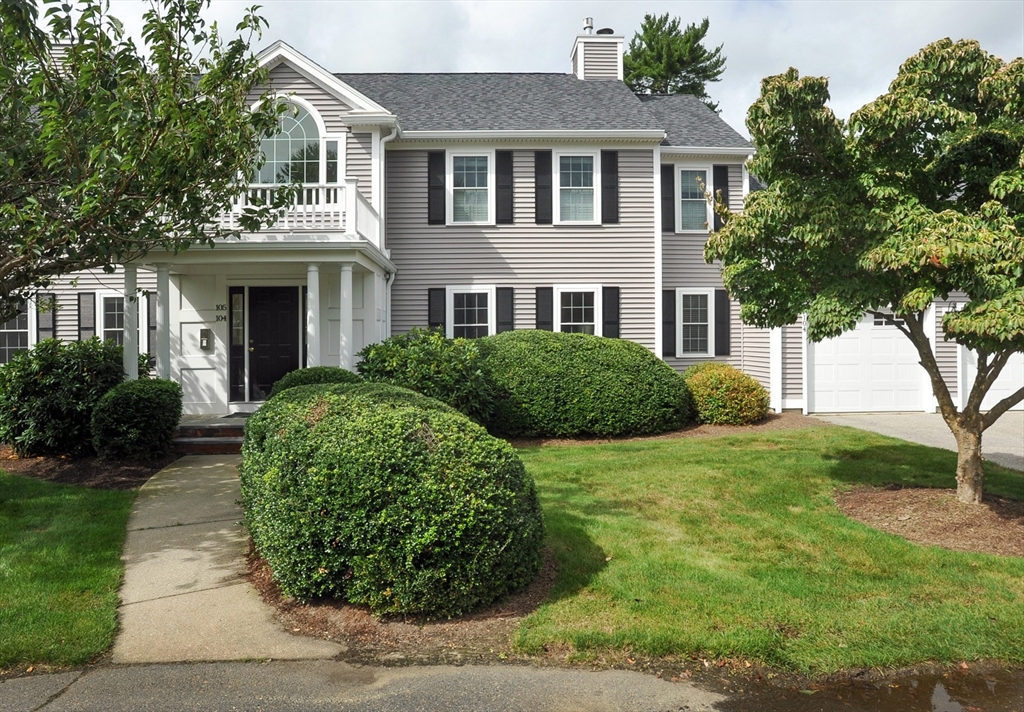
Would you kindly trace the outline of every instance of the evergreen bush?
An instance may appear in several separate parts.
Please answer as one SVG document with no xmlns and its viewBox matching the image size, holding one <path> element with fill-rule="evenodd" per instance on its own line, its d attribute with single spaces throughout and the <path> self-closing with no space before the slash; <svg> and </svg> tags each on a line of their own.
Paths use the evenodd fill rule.
<svg viewBox="0 0 1024 712">
<path fill-rule="evenodd" d="M 363 379 L 357 374 L 343 368 L 331 366 L 315 366 L 294 370 L 286 374 L 273 385 L 270 395 L 272 397 L 287 389 L 302 385 L 341 383 L 360 383 Z"/>
<path fill-rule="evenodd" d="M 769 404 L 769 394 L 760 382 L 730 365 L 719 362 L 705 362 L 690 367 L 683 375 L 690 392 L 699 422 L 711 424 L 745 425 L 759 421 L 767 415 Z"/>
<path fill-rule="evenodd" d="M 92 413 L 91 426 L 93 447 L 99 455 L 106 458 L 144 461 L 162 458 L 168 454 L 180 421 L 182 412 L 182 391 L 179 383 L 169 380 L 144 378 L 118 384 L 101 397 Z"/>
</svg>

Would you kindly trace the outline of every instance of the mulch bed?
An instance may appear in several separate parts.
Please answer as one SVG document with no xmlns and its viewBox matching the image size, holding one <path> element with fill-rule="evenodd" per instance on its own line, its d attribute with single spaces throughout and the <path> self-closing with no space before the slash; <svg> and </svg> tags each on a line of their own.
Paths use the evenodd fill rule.
<svg viewBox="0 0 1024 712">
<path fill-rule="evenodd" d="M 75 457 L 61 455 L 19 458 L 8 446 L 0 445 L 0 469 L 9 473 L 57 483 L 102 489 L 129 490 L 139 488 L 154 474 L 179 458 L 180 455 L 172 454 L 160 460 L 144 463 L 106 460 L 96 457 Z"/>
<path fill-rule="evenodd" d="M 982 505 L 965 504 L 958 501 L 954 490 L 918 488 L 893 488 L 859 487 L 835 495 L 836 502 L 841 511 L 849 517 L 874 528 L 900 536 L 916 543 L 943 547 L 952 550 L 1024 557 L 1024 502 L 986 496 Z"/>
</svg>

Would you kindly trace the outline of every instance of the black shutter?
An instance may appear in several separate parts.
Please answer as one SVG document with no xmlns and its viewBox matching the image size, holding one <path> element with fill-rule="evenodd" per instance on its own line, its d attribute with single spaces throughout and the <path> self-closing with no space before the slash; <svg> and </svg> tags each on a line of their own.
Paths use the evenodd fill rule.
<svg viewBox="0 0 1024 712">
<path fill-rule="evenodd" d="M 675 232 L 675 199 L 674 182 L 675 164 L 661 165 L 661 190 L 662 232 Z"/>
<path fill-rule="evenodd" d="M 80 293 L 78 296 L 78 337 L 80 341 L 89 339 L 96 335 L 95 293 Z"/>
<path fill-rule="evenodd" d="M 443 288 L 428 288 L 428 326 L 431 328 L 439 327 L 444 328 L 446 317 L 446 290 Z"/>
<path fill-rule="evenodd" d="M 602 224 L 619 224 L 619 184 L 618 151 L 601 151 L 601 190 L 602 210 L 601 220 Z"/>
<path fill-rule="evenodd" d="M 542 330 L 553 331 L 554 306 L 553 303 L 553 287 L 536 287 L 536 322 L 535 329 Z"/>
<path fill-rule="evenodd" d="M 37 341 L 55 337 L 56 317 L 56 308 L 57 304 L 55 295 L 51 293 L 37 295 Z"/>
<path fill-rule="evenodd" d="M 513 155 L 511 151 L 496 151 L 495 157 L 496 179 L 496 224 L 514 224 L 513 203 Z"/>
<path fill-rule="evenodd" d="M 713 168 L 713 180 L 714 188 L 716 193 L 721 192 L 722 201 L 726 207 L 730 207 L 729 182 L 729 173 L 728 166 L 722 165 L 715 165 Z M 715 231 L 719 230 L 723 224 L 722 217 L 716 212 L 714 216 L 714 227 Z"/>
<path fill-rule="evenodd" d="M 715 333 L 714 356 L 730 355 L 730 342 L 731 306 L 727 291 L 723 289 L 715 291 L 714 317 Z"/>
<path fill-rule="evenodd" d="M 663 321 L 662 325 L 663 329 L 663 343 L 662 352 L 664 357 L 673 357 L 677 356 L 676 349 L 676 293 L 674 289 L 665 289 L 663 292 L 663 313 L 662 317 Z"/>
<path fill-rule="evenodd" d="M 535 151 L 535 224 L 552 224 L 552 151 Z"/>
<path fill-rule="evenodd" d="M 433 151 L 428 153 L 428 224 L 435 225 L 444 225 L 446 221 L 445 188 L 445 151 Z"/>
<path fill-rule="evenodd" d="M 155 357 L 156 341 L 157 303 L 157 292 L 150 292 L 147 296 L 147 321 L 148 325 L 147 332 L 147 353 Z M 309 312 L 303 311 L 304 314 Z"/>
<path fill-rule="evenodd" d="M 620 287 L 602 287 L 602 336 L 610 338 L 620 338 Z"/>
<path fill-rule="evenodd" d="M 515 326 L 514 321 L 514 288 L 506 288 L 498 287 L 496 291 L 497 310 L 496 315 L 496 333 L 514 330 Z"/>
</svg>

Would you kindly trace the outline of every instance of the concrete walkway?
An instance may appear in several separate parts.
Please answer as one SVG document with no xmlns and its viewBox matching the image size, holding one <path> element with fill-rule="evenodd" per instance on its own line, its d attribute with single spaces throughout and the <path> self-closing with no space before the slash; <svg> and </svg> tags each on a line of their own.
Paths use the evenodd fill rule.
<svg viewBox="0 0 1024 712">
<path fill-rule="evenodd" d="M 908 412 L 902 413 L 840 414 L 814 416 L 828 422 L 870 431 L 924 445 L 957 451 L 955 439 L 939 413 Z M 983 434 L 982 442 L 983 458 L 1012 469 L 1024 471 L 1024 411 L 1008 411 Z"/>
<path fill-rule="evenodd" d="M 237 471 L 238 455 L 186 456 L 157 474 L 141 489 L 130 518 L 123 557 L 126 567 L 119 611 L 120 630 L 111 655 L 114 663 L 140 663 L 258 659 L 295 659 L 330 658 L 345 650 L 343 646 L 326 641 L 292 635 L 283 630 L 257 592 L 244 579 L 247 542 L 240 523 L 242 516 Z"/>
</svg>

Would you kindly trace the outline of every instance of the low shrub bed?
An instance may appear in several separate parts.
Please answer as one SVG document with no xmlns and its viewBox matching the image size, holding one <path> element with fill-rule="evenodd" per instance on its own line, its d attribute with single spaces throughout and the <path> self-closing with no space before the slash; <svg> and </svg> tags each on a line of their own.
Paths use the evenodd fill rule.
<svg viewBox="0 0 1024 712">
<path fill-rule="evenodd" d="M 483 373 L 482 357 L 478 341 L 466 339 L 447 339 L 441 330 L 414 329 L 407 333 L 391 337 L 381 342 L 368 346 L 359 353 L 361 360 L 357 367 L 360 374 L 368 381 L 389 383 L 416 391 L 442 401 L 481 423 L 487 423 L 492 412 L 493 400 L 491 385 Z"/>
<path fill-rule="evenodd" d="M 691 396 L 698 421 L 707 424 L 743 425 L 758 422 L 767 415 L 769 404 L 769 395 L 766 389 L 754 378 L 725 363 L 717 362 L 707 362 L 691 366 L 683 375 Z"/>
<path fill-rule="evenodd" d="M 515 436 L 609 436 L 651 434 L 677 429 L 689 418 L 689 401 L 684 381 L 674 370 L 641 345 L 628 340 L 604 338 L 582 334 L 519 330 L 480 339 L 486 373 L 495 388 L 495 406 L 491 424 L 496 431 Z"/>
<path fill-rule="evenodd" d="M 9 445 L 20 456 L 48 454 L 89 454 L 92 450 L 91 420 L 93 409 L 103 395 L 124 379 L 122 348 L 111 341 L 101 341 L 95 337 L 85 341 L 62 342 L 55 339 L 42 340 L 31 350 L 19 353 L 8 363 L 0 367 L 0 441 Z M 146 373 L 146 356 L 140 358 L 140 376 Z"/>
<path fill-rule="evenodd" d="M 92 413 L 91 426 L 93 447 L 100 456 L 113 459 L 127 459 L 143 461 L 159 459 L 168 454 L 180 421 L 182 412 L 182 390 L 177 382 L 161 379 L 139 379 L 118 384 L 101 397 Z"/>
<path fill-rule="evenodd" d="M 256 548 L 267 561 L 284 594 L 304 599 L 327 595 L 370 606 L 375 613 L 404 613 L 435 617 L 452 616 L 491 602 L 529 582 L 539 569 L 543 527 L 535 486 L 512 447 L 448 406 L 408 390 L 382 384 L 296 387 L 271 399 L 247 421 L 241 473 L 242 499 L 247 523 Z"/>
<path fill-rule="evenodd" d="M 361 383 L 362 379 L 359 375 L 341 367 L 327 366 L 314 366 L 295 370 L 286 374 L 273 385 L 270 395 L 272 397 L 290 388 L 303 385 L 342 383 Z"/>
</svg>

